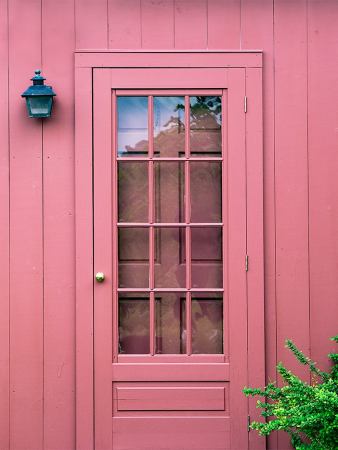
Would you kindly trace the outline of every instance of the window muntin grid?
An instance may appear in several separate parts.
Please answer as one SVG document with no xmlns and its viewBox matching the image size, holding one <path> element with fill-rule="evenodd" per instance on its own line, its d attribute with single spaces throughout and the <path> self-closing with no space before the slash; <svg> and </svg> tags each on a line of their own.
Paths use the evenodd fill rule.
<svg viewBox="0 0 338 450">
<path fill-rule="evenodd" d="M 120 211 L 115 215 L 114 230 L 118 237 L 122 230 L 142 229 L 147 234 L 148 260 L 148 286 L 137 285 L 137 280 L 130 277 L 131 283 L 120 283 L 119 276 L 123 263 L 120 258 L 122 242 L 119 238 L 114 258 L 118 282 L 116 296 L 148 293 L 150 326 L 150 336 L 149 355 L 160 354 L 158 339 L 158 308 L 160 295 L 170 294 L 184 297 L 184 340 L 180 344 L 180 353 L 190 354 L 199 353 L 193 346 L 192 302 L 199 305 L 198 298 L 202 296 L 205 303 L 213 294 L 218 304 L 223 292 L 223 245 L 221 241 L 216 261 L 222 267 L 217 271 L 222 274 L 200 287 L 193 280 L 192 235 L 198 236 L 201 230 L 212 235 L 220 235 L 224 238 L 224 208 L 222 198 L 224 167 L 222 127 L 222 95 L 211 96 L 209 92 L 204 98 L 206 104 L 216 99 L 212 108 L 215 112 L 211 139 L 205 138 L 202 145 L 199 149 L 196 144 L 191 149 L 192 132 L 203 133 L 210 120 L 210 110 L 202 120 L 196 120 L 196 114 L 192 117 L 191 107 L 198 101 L 203 102 L 203 95 L 188 95 L 180 96 L 167 94 L 143 96 L 141 103 L 143 108 L 147 97 L 147 121 L 148 135 L 146 141 L 147 152 L 143 151 L 146 144 L 134 145 L 131 154 L 126 154 L 118 143 L 119 130 L 115 130 L 114 157 L 115 179 L 118 180 L 119 166 L 133 164 L 142 172 L 144 178 L 141 189 L 141 198 L 148 191 L 147 205 L 141 205 L 139 217 L 144 218 L 148 207 L 148 221 L 138 221 L 135 214 L 135 221 L 120 221 Z M 168 235 L 171 230 L 176 230 L 184 244 L 185 273 L 183 282 L 162 284 L 159 288 L 155 278 L 155 267 L 157 255 L 156 235 L 166 230 Z M 163 221 L 157 212 L 156 183 L 156 167 L 165 163 L 179 165 L 178 183 L 182 183 L 180 197 L 180 210 L 176 221 Z M 199 212 L 197 220 L 192 223 L 191 218 L 197 215 L 192 208 L 196 208 L 198 199 L 192 194 L 191 170 L 209 166 L 213 168 L 220 183 L 217 194 L 218 205 L 208 210 L 206 216 L 209 221 L 203 222 L 203 213 Z M 177 119 L 169 125 L 155 114 L 156 105 L 165 102 L 166 97 L 171 107 L 177 99 L 181 101 Z M 177 132 L 180 136 L 171 141 L 178 142 L 176 153 L 164 141 L 163 133 L 167 129 Z M 115 209 L 120 206 L 123 187 L 119 180 L 115 198 Z M 121 103 L 121 97 L 117 96 L 117 101 L 114 106 L 117 126 L 119 122 L 119 112 L 118 107 Z M 155 140 L 162 133 L 160 144 L 156 144 Z M 218 344 L 216 353 L 222 353 Z M 146 184 L 144 173 L 148 175 Z M 140 96 L 135 96 L 140 103 Z M 175 348 L 170 346 L 166 343 L 167 348 Z M 134 96 L 130 95 L 127 102 Z M 182 109 L 182 99 L 184 99 L 184 104 Z M 117 345 L 120 340 L 117 335 Z M 142 128 L 145 122 L 143 117 Z M 135 148 L 141 150 L 135 152 Z"/>
</svg>

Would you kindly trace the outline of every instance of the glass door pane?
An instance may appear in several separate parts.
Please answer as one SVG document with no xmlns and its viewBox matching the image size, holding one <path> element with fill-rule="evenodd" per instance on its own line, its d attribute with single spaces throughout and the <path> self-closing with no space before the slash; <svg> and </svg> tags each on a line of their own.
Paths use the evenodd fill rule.
<svg viewBox="0 0 338 450">
<path fill-rule="evenodd" d="M 117 98 L 118 137 L 118 156 L 141 156 L 147 154 L 148 150 L 148 98 L 146 97 L 123 96 Z"/>
<path fill-rule="evenodd" d="M 150 351 L 150 341 L 149 298 L 149 294 L 139 293 L 124 293 L 119 295 L 118 313 L 119 329 L 119 354 L 148 354 Z"/>
<path fill-rule="evenodd" d="M 185 110 L 184 97 L 162 96 L 164 97 L 154 97 L 154 156 L 159 157 L 176 157 L 183 153 L 184 155 L 185 145 Z"/>
<path fill-rule="evenodd" d="M 216 157 L 221 156 L 222 150 L 221 115 L 221 97 L 217 96 L 192 96 L 190 99 L 190 130 L 191 152 L 196 154 L 207 152 L 209 157 Z"/>
<path fill-rule="evenodd" d="M 192 311 L 191 315 L 192 319 L 192 354 L 219 354 L 223 353 L 223 307 L 222 294 L 214 293 L 195 293 L 192 297 Z"/>
<path fill-rule="evenodd" d="M 148 192 L 149 188 L 148 181 L 148 164 L 144 162 L 120 162 L 118 164 L 118 222 L 148 222 L 148 211 L 149 207 L 148 200 Z"/>
<path fill-rule="evenodd" d="M 137 227 L 123 227 L 118 230 L 118 244 L 119 250 L 118 254 L 119 274 L 119 287 L 128 288 L 149 288 L 149 231 L 147 228 Z"/>
<path fill-rule="evenodd" d="M 156 351 L 157 354 L 178 354 L 185 353 L 186 339 L 186 327 L 184 321 L 186 316 L 182 315 L 182 304 L 185 305 L 185 293 L 178 293 L 164 292 L 162 293 L 157 293 L 155 298 L 156 316 Z"/>
</svg>

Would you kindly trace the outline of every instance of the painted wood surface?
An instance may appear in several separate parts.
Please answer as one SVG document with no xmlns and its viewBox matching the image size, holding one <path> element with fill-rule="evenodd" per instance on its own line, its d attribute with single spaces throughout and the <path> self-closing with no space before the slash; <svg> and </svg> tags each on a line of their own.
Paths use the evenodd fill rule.
<svg viewBox="0 0 338 450">
<path fill-rule="evenodd" d="M 229 73 L 228 112 L 228 147 L 227 151 L 228 198 L 228 272 L 229 326 L 230 377 L 233 389 L 230 395 L 230 404 L 231 414 L 242 418 L 231 423 L 231 448 L 238 450 L 248 448 L 248 433 L 242 433 L 243 427 L 245 428 L 245 412 L 247 408 L 247 398 L 238 398 L 234 393 L 240 391 L 240 386 L 247 383 L 247 373 L 241 370 L 241 367 L 247 367 L 248 357 L 246 353 L 236 351 L 236 347 L 245 348 L 248 335 L 247 324 L 241 318 L 246 314 L 247 302 L 247 286 L 246 273 L 243 269 L 243 257 L 246 253 L 246 243 L 243 237 L 247 233 L 246 214 L 246 201 L 239 201 L 246 198 L 246 172 L 242 170 L 246 165 L 245 126 L 245 115 L 241 114 L 243 106 L 243 101 L 245 94 L 245 69 L 231 69 Z M 236 298 L 238 301 L 229 301 Z"/>
<path fill-rule="evenodd" d="M 196 78 L 201 69 L 190 68 L 189 60 L 182 61 L 179 54 L 176 59 L 172 58 L 172 63 L 183 76 L 174 78 L 172 67 L 160 69 L 154 68 L 147 69 L 119 68 L 110 70 L 94 68 L 93 102 L 94 120 L 94 233 L 93 237 L 94 255 L 94 273 L 102 269 L 107 275 L 107 282 L 94 285 L 94 324 L 95 448 L 110 449 L 112 433 L 110 415 L 112 408 L 107 394 L 111 388 L 111 382 L 122 382 L 156 382 L 161 392 L 160 382 L 170 382 L 173 389 L 180 383 L 185 387 L 186 398 L 173 390 L 172 399 L 176 399 L 176 417 L 183 407 L 177 402 L 178 397 L 182 402 L 189 401 L 189 387 L 197 382 L 221 382 L 229 385 L 229 412 L 231 416 L 231 449 L 243 450 L 248 444 L 248 433 L 240 433 L 247 425 L 247 399 L 240 393 L 247 380 L 247 330 L 246 311 L 247 297 L 246 274 L 243 264 L 246 244 L 246 162 L 245 113 L 243 107 L 246 80 L 244 68 L 210 68 L 203 73 L 208 74 L 211 87 L 223 86 L 229 90 L 228 103 L 223 103 L 223 108 L 232 112 L 225 115 L 227 122 L 223 119 L 225 146 L 229 143 L 228 160 L 230 177 L 226 177 L 229 192 L 226 206 L 229 228 L 229 247 L 227 260 L 231 262 L 224 273 L 229 279 L 228 301 L 231 306 L 225 320 L 229 322 L 230 350 L 231 358 L 230 378 L 226 377 L 229 364 L 204 361 L 203 355 L 198 355 L 203 363 L 195 362 L 196 358 L 185 358 L 183 364 L 175 364 L 167 354 L 164 362 L 159 354 L 151 361 L 149 354 L 143 357 L 139 355 L 136 364 L 119 362 L 111 367 L 112 327 L 111 300 L 117 289 L 116 278 L 113 285 L 109 277 L 112 272 L 112 255 L 111 248 L 115 247 L 116 234 L 112 232 L 112 215 L 116 223 L 117 203 L 110 200 L 116 196 L 116 188 L 110 184 L 115 175 L 111 175 L 112 157 L 111 135 L 116 142 L 116 131 L 114 127 L 116 112 L 110 117 L 115 104 L 115 90 L 111 104 L 111 89 L 120 83 L 123 74 L 125 87 L 131 87 L 142 81 L 143 88 L 151 85 L 158 90 L 163 85 L 182 89 L 188 85 L 189 75 Z M 188 448 L 184 436 L 190 437 L 197 422 L 193 415 L 185 414 L 186 429 L 176 435 L 173 417 L 158 410 L 158 417 L 162 417 L 161 438 L 155 433 L 146 438 L 141 425 L 154 429 L 152 415 L 147 417 L 144 411 L 154 411 L 150 398 L 148 406 L 134 408 L 139 412 L 139 418 L 134 414 L 130 426 L 140 427 L 140 437 L 137 432 L 127 439 L 129 448 L 168 448 L 177 449 Z M 213 410 L 206 402 L 201 415 L 206 421 L 200 425 L 205 431 L 203 449 L 228 448 L 229 435 L 223 425 L 223 443 L 216 430 L 220 423 L 219 418 L 214 414 L 214 424 L 207 419 Z M 125 449 L 126 437 L 123 416 L 113 413 L 113 448 Z M 151 63 L 153 52 L 146 52 L 130 56 L 131 63 L 144 66 Z M 253 155 L 262 150 L 258 138 L 250 148 Z M 261 79 L 256 77 L 252 79 L 253 85 L 257 85 L 257 95 L 261 97 Z M 260 135 L 261 129 L 253 120 L 251 130 Z M 209 55 L 200 51 L 199 60 L 207 60 Z M 258 208 L 258 220 L 253 227 L 261 225 L 261 212 Z M 262 298 L 254 295 L 252 302 L 262 303 Z M 259 158 L 255 166 L 262 170 L 262 162 Z M 247 62 L 251 62 L 252 54 L 246 52 Z M 257 175 L 252 180 L 252 185 L 256 188 Z M 91 219 L 91 213 L 87 211 L 87 224 Z M 262 354 L 264 345 L 261 339 L 259 346 Z M 215 77 L 220 71 L 224 72 L 222 78 Z M 222 414 L 225 426 L 229 418 Z M 206 423 L 211 423 L 207 435 Z M 258 278 L 262 284 L 263 271 Z M 262 249 L 262 241 L 255 237 Z M 263 314 L 260 319 L 263 330 Z M 76 339 L 81 342 L 81 333 Z M 261 176 L 257 185 L 261 187 Z M 177 420 L 178 427 L 183 420 Z M 94 57 L 92 65 L 97 63 Z M 76 162 L 76 174 L 79 168 Z M 118 268 L 115 262 L 114 272 Z M 202 444 L 196 442 L 197 448 Z M 257 111 L 258 120 L 261 114 Z M 113 204 L 113 212 L 109 205 Z M 197 410 L 196 405 L 191 411 Z M 110 56 L 114 60 L 113 52 Z M 213 355 L 205 359 L 210 360 Z"/>
<path fill-rule="evenodd" d="M 103 284 L 96 283 L 94 287 L 94 362 L 95 419 L 94 423 L 95 431 L 95 449 L 103 450 L 112 448 L 111 414 L 112 410 L 112 397 L 106 394 L 112 390 L 112 307 L 113 287 L 110 275 L 113 271 L 111 254 L 112 244 L 112 225 L 113 221 L 112 212 L 112 131 L 111 70 L 94 70 L 93 84 L 94 96 L 93 114 L 94 118 L 93 130 L 94 134 L 94 148 L 100 148 L 98 152 L 94 153 L 94 168 L 93 172 L 94 182 L 94 238 L 93 242 L 94 248 L 94 274 L 103 270 L 107 278 Z"/>
<path fill-rule="evenodd" d="M 338 191 L 338 181 L 335 175 L 338 164 L 338 159 L 335 152 L 337 139 L 337 123 L 338 105 L 331 100 L 338 95 L 338 86 L 334 74 L 337 70 L 336 62 L 338 37 L 334 25 L 338 16 L 338 5 L 332 1 L 317 2 L 309 3 L 308 10 L 308 148 L 309 172 L 309 248 L 310 262 L 309 266 L 310 274 L 310 343 L 311 355 L 322 366 L 327 365 L 324 350 L 336 351 L 332 342 L 329 346 L 326 337 L 336 334 L 337 324 L 337 265 L 338 243 L 335 237 L 337 228 L 338 214 L 336 203 L 336 195 Z M 326 10 L 330 10 L 330 14 L 325 14 Z"/>
<path fill-rule="evenodd" d="M 76 447 L 81 450 L 94 447 L 93 439 L 94 419 L 93 413 L 94 407 L 93 391 L 94 383 L 94 376 L 91 366 L 93 359 L 93 321 L 88 319 L 93 308 L 92 300 L 93 284 L 92 212 L 93 193 L 92 188 L 92 87 L 92 69 L 85 68 L 76 72 L 75 86 L 76 114 L 78 124 L 82 132 L 75 132 L 75 163 L 79 169 L 76 174 L 75 184 L 76 188 L 75 195 L 77 199 L 75 206 L 75 230 L 75 246 L 78 257 L 76 264 L 76 280 L 84 279 L 84 283 L 76 283 L 76 298 L 75 309 L 76 313 L 75 324 L 75 334 L 81 334 L 82 338 L 80 342 L 76 342 L 75 364 L 76 368 L 76 406 L 75 429 L 81 431 L 76 442 Z M 88 242 L 88 245 L 83 245 L 83 242 Z M 86 182 L 89 178 L 91 183 Z M 87 221 L 88 216 L 92 219 Z"/>
<path fill-rule="evenodd" d="M 9 386 L 10 355 L 9 350 L 9 306 L 9 253 L 10 249 L 9 244 L 9 153 L 8 141 L 9 137 L 9 119 L 8 115 L 9 99 L 8 88 L 0 102 L 0 268 L 1 266 L 0 275 L 1 296 L 0 305 L 0 340 L 1 344 L 0 357 L 0 397 L 2 400 L 0 403 L 0 447 L 9 448 L 9 427 L 10 423 L 9 416 L 10 395 Z M 0 3 L 0 59 L 2 63 L 0 67 L 0 83 L 4 86 L 8 86 L 8 71 L 9 65 L 7 37 L 8 29 L 8 2 L 3 0 Z"/>
<path fill-rule="evenodd" d="M 247 48 L 263 48 L 264 54 L 263 77 L 264 81 L 263 90 L 263 166 L 264 170 L 263 179 L 263 195 L 264 207 L 263 212 L 264 234 L 264 268 L 265 278 L 264 282 L 265 298 L 264 312 L 265 320 L 265 348 L 266 380 L 276 377 L 276 343 L 275 339 L 277 322 L 276 320 L 275 269 L 276 264 L 275 251 L 275 167 L 274 144 L 274 16 L 273 2 L 269 0 L 243 0 L 242 5 L 241 25 L 242 29 L 242 47 Z M 272 448 L 277 448 L 277 436 L 273 435 L 268 438 L 268 444 Z M 250 440 L 259 440 L 256 435 L 250 434 Z"/>
<path fill-rule="evenodd" d="M 283 345 L 286 337 L 296 341 L 299 347 L 309 354 L 309 330 L 310 326 L 308 228 L 308 200 L 307 107 L 307 25 L 306 18 L 307 10 L 306 0 L 302 0 L 296 3 L 280 0 L 275 3 L 276 18 L 275 23 L 275 150 L 276 260 L 276 304 L 277 326 L 277 361 L 283 360 L 287 366 L 310 382 L 308 371 L 299 365 L 293 356 Z M 278 443 L 282 448 L 288 445 L 288 437 L 281 433 L 278 437 Z"/>
<path fill-rule="evenodd" d="M 262 275 L 264 271 L 264 247 L 259 243 L 264 241 L 263 214 L 263 144 L 262 71 L 254 68 L 246 69 L 246 94 L 250 101 L 246 117 L 246 151 L 247 171 L 246 175 L 247 181 L 247 248 L 246 252 L 249 257 L 249 269 L 247 274 L 248 296 L 248 386 L 258 386 L 265 377 L 265 356 L 264 352 L 258 354 L 256 350 L 264 346 L 265 333 L 264 324 L 264 301 L 257 303 L 257 299 L 264 299 L 264 279 Z M 255 433 L 249 433 L 249 444 L 255 448 L 265 448 L 265 441 Z M 249 398 L 249 413 L 252 420 L 259 420 L 260 413 L 256 406 L 256 399 Z"/>
<path fill-rule="evenodd" d="M 118 411 L 188 411 L 225 411 L 225 387 L 160 387 L 126 387 L 116 388 L 116 398 Z"/>
<path fill-rule="evenodd" d="M 118 447 L 127 450 L 133 446 L 135 438 L 140 443 L 139 450 L 149 450 L 152 446 L 153 441 L 158 442 L 160 446 L 166 439 L 168 426 L 175 430 L 175 434 L 180 437 L 180 441 L 183 449 L 195 450 L 206 449 L 210 449 L 209 445 L 208 432 L 212 432 L 215 444 L 212 450 L 231 450 L 228 446 L 224 447 L 228 439 L 224 440 L 224 436 L 228 437 L 229 433 L 229 421 L 223 418 L 202 418 L 196 417 L 191 419 L 191 423 L 187 423 L 184 417 L 172 417 L 164 419 L 156 417 L 150 419 L 153 425 L 151 435 L 148 431 L 150 426 L 149 419 L 145 418 L 125 418 L 119 417 L 112 420 L 116 423 L 115 429 L 120 431 L 113 437 Z M 131 426 L 134 433 L 129 433 Z"/>
<path fill-rule="evenodd" d="M 75 216 L 74 205 L 74 128 L 72 124 L 74 113 L 74 96 L 73 81 L 69 74 L 73 66 L 74 26 L 74 15 L 72 10 L 65 16 L 63 10 L 64 2 L 56 2 L 49 0 L 42 4 L 42 32 L 44 36 L 42 44 L 42 70 L 46 73 L 53 87 L 63 100 L 55 105 L 53 122 L 43 122 L 43 215 L 44 289 L 44 449 L 72 448 L 75 443 L 74 421 L 75 405 L 75 372 L 74 361 L 75 343 L 74 328 L 75 320 L 74 297 L 75 282 L 74 251 L 74 220 Z M 62 53 L 58 52 L 59 45 L 64 49 Z M 65 404 L 69 405 L 65 411 L 63 406 Z M 60 23 L 63 29 L 60 34 Z"/>
<path fill-rule="evenodd" d="M 262 49 L 264 53 L 263 97 L 264 134 L 265 318 L 267 378 L 275 378 L 275 362 L 283 358 L 293 366 L 282 345 L 286 336 L 294 339 L 325 367 L 327 363 L 325 355 L 332 347 L 327 338 L 336 333 L 338 252 L 336 235 L 338 223 L 337 196 L 337 102 L 331 100 L 337 96 L 337 30 L 338 4 L 335 0 L 284 1 L 260 0 L 147 1 L 131 2 L 112 0 L 64 0 L 56 6 L 47 0 L 1 0 L 0 80 L 8 90 L 1 98 L 0 172 L 1 214 L 1 318 L 1 391 L 4 395 L 0 407 L 0 448 L 34 450 L 42 448 L 72 450 L 74 443 L 76 417 L 75 412 L 75 304 L 74 281 L 75 261 L 73 148 L 74 119 L 73 113 L 74 77 L 72 52 L 76 49 L 205 48 Z M 41 66 L 57 93 L 55 115 L 44 127 L 26 116 L 20 93 L 27 87 L 34 69 Z M 90 408 L 92 400 L 86 391 L 76 402 L 84 408 Z M 86 422 L 83 426 L 83 449 L 87 450 L 86 431 L 91 425 Z M 77 327 L 88 327 L 88 341 L 91 337 L 90 325 L 77 318 Z M 276 439 L 268 443 L 271 449 L 278 448 Z M 88 190 L 88 205 L 92 199 Z M 86 234 L 86 223 L 81 228 Z"/>
<path fill-rule="evenodd" d="M 27 121 L 25 107 L 20 96 L 27 83 L 22 77 L 23 73 L 32 74 L 32 64 L 37 67 L 41 65 L 41 2 L 37 0 L 24 4 L 20 1 L 9 2 L 8 16 L 9 20 L 9 72 L 10 76 L 9 93 L 10 196 L 10 337 L 10 448 L 26 448 L 40 450 L 44 448 L 43 437 L 44 406 L 43 401 L 44 377 L 44 308 L 43 207 L 42 124 L 36 121 L 31 122 Z"/>
</svg>

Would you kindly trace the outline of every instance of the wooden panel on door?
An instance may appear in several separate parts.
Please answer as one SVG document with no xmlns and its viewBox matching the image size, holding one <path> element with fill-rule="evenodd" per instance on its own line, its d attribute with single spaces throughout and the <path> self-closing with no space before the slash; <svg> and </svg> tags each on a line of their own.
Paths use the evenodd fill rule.
<svg viewBox="0 0 338 450">
<path fill-rule="evenodd" d="M 168 387 L 158 386 L 156 387 L 116 387 L 117 399 L 117 411 L 225 411 L 225 387 Z"/>
</svg>

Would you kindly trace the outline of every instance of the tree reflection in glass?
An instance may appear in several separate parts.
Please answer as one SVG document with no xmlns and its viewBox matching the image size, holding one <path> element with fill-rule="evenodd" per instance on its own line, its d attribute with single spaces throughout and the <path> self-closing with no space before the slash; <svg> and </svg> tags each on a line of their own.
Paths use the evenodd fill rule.
<svg viewBox="0 0 338 450">
<path fill-rule="evenodd" d="M 222 294 L 214 293 L 194 293 L 192 299 L 192 325 L 192 353 L 197 354 L 219 354 L 223 353 L 223 307 Z"/>
<path fill-rule="evenodd" d="M 150 350 L 150 343 L 149 300 L 149 295 L 144 293 L 125 293 L 119 295 L 118 321 L 119 323 L 119 353 L 132 354 L 147 354 Z"/>
<path fill-rule="evenodd" d="M 184 96 L 180 97 L 154 97 L 154 152 L 155 156 L 164 157 L 178 157 L 180 153 L 184 153 L 185 143 L 185 135 Z"/>
<path fill-rule="evenodd" d="M 156 294 L 155 319 L 155 331 L 156 353 L 159 354 L 176 354 L 185 353 L 185 345 L 186 333 L 185 326 L 182 322 L 182 303 L 185 299 L 184 293 L 175 293 L 165 292 Z"/>
<path fill-rule="evenodd" d="M 208 153 L 208 156 L 221 156 L 222 139 L 221 128 L 221 97 L 217 96 L 194 96 L 190 98 L 190 142 L 191 154 L 195 156 L 194 153 Z"/>
</svg>

